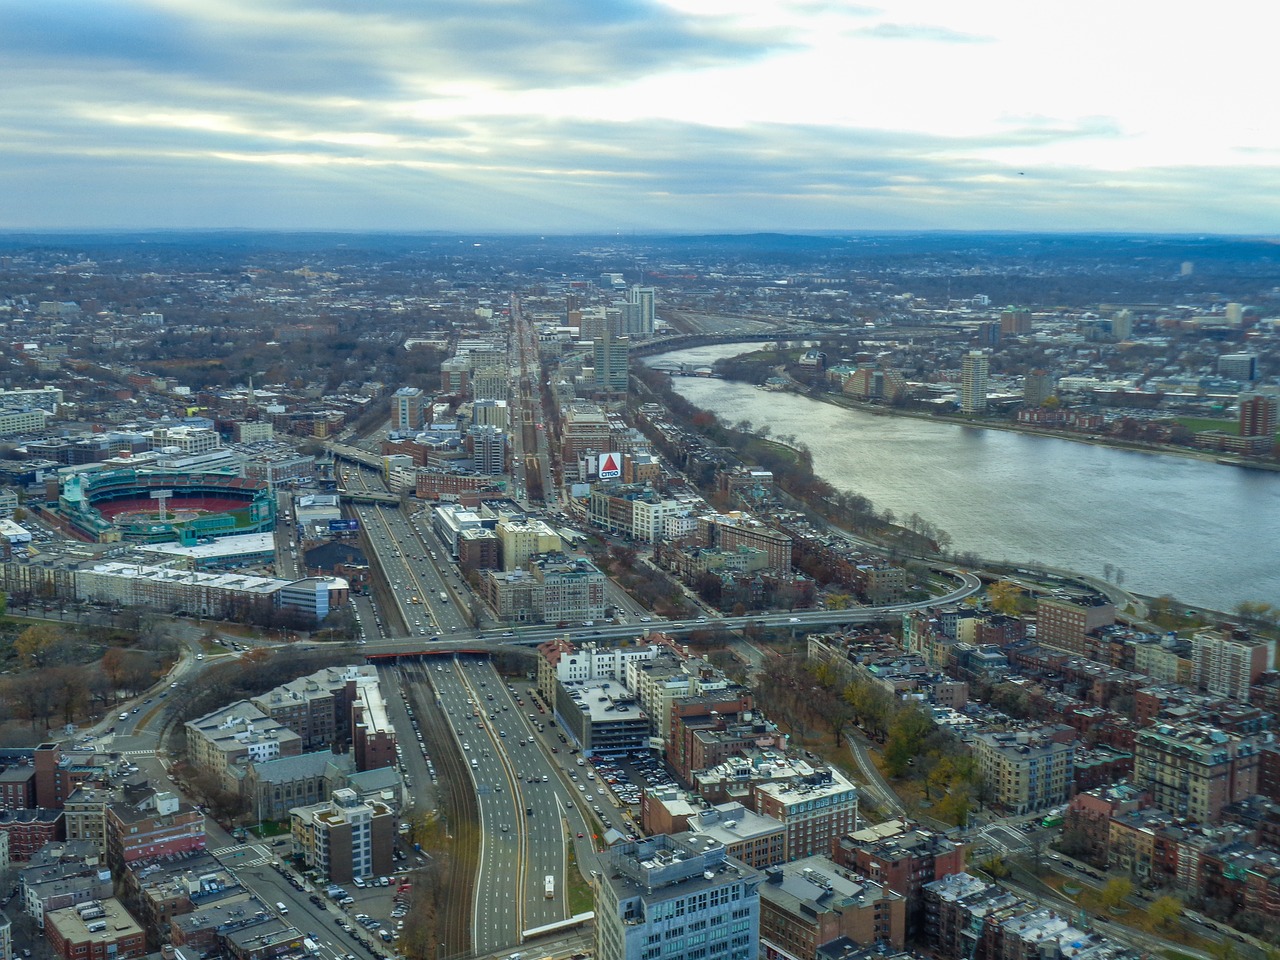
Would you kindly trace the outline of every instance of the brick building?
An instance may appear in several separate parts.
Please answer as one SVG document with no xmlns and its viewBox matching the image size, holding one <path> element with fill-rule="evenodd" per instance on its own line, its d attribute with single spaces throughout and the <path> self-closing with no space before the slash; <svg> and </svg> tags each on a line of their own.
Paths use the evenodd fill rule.
<svg viewBox="0 0 1280 960">
<path fill-rule="evenodd" d="M 46 918 L 46 938 L 54 954 L 64 960 L 127 960 L 134 957 L 143 957 L 147 952 L 146 939 L 142 929 L 119 902 L 112 898 L 51 911 Z"/>
<path fill-rule="evenodd" d="M 833 859 L 838 864 L 881 884 L 903 897 L 905 902 L 907 933 L 913 935 L 922 932 L 924 916 L 923 887 L 933 881 L 965 870 L 964 847 L 931 830 L 923 829 L 913 822 L 900 819 L 887 821 L 846 835 L 838 839 Z"/>
</svg>

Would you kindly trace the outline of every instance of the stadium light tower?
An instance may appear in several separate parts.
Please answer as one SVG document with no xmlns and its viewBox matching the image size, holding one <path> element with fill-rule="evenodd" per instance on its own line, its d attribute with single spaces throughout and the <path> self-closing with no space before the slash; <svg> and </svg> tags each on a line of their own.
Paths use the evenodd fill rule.
<svg viewBox="0 0 1280 960">
<path fill-rule="evenodd" d="M 158 501 L 159 511 L 159 517 L 162 522 L 167 521 L 166 501 L 173 496 L 174 490 L 158 490 L 150 492 L 150 498 L 154 500 Z"/>
</svg>

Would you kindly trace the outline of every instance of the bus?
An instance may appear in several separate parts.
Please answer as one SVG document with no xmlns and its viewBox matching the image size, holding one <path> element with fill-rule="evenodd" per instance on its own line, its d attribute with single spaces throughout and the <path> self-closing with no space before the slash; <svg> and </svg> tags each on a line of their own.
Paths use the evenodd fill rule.
<svg viewBox="0 0 1280 960">
<path fill-rule="evenodd" d="M 441 603 L 448 603 L 448 598 L 446 592 L 442 590 L 439 593 L 439 599 Z"/>
<path fill-rule="evenodd" d="M 544 894 L 545 898 L 550 899 L 554 898 L 555 894 L 555 879 L 553 875 L 546 875 L 544 881 Z"/>
</svg>

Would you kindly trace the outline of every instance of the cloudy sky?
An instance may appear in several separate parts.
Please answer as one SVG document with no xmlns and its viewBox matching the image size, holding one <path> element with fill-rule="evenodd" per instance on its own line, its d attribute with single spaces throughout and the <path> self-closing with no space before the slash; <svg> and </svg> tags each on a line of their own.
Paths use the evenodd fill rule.
<svg viewBox="0 0 1280 960">
<path fill-rule="evenodd" d="M 0 229 L 219 227 L 547 232 L 921 229 L 1111 230 L 1276 233 L 1280 222 L 1280 123 L 1275 123 L 1274 13 L 1257 0 L 1175 4 L 1122 0 L 897 0 L 869 5 L 819 0 L 0 0 Z"/>
</svg>

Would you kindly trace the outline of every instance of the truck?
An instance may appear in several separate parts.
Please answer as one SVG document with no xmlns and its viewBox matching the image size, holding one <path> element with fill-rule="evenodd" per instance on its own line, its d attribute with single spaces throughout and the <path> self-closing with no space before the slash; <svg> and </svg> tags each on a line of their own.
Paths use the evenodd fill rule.
<svg viewBox="0 0 1280 960">
<path fill-rule="evenodd" d="M 439 599 L 441 603 L 447 603 L 448 599 L 447 595 L 445 591 L 441 590 L 439 593 Z"/>
<path fill-rule="evenodd" d="M 553 875 L 546 875 L 544 881 L 544 895 L 546 899 L 552 899 L 555 895 L 555 879 Z"/>
</svg>

